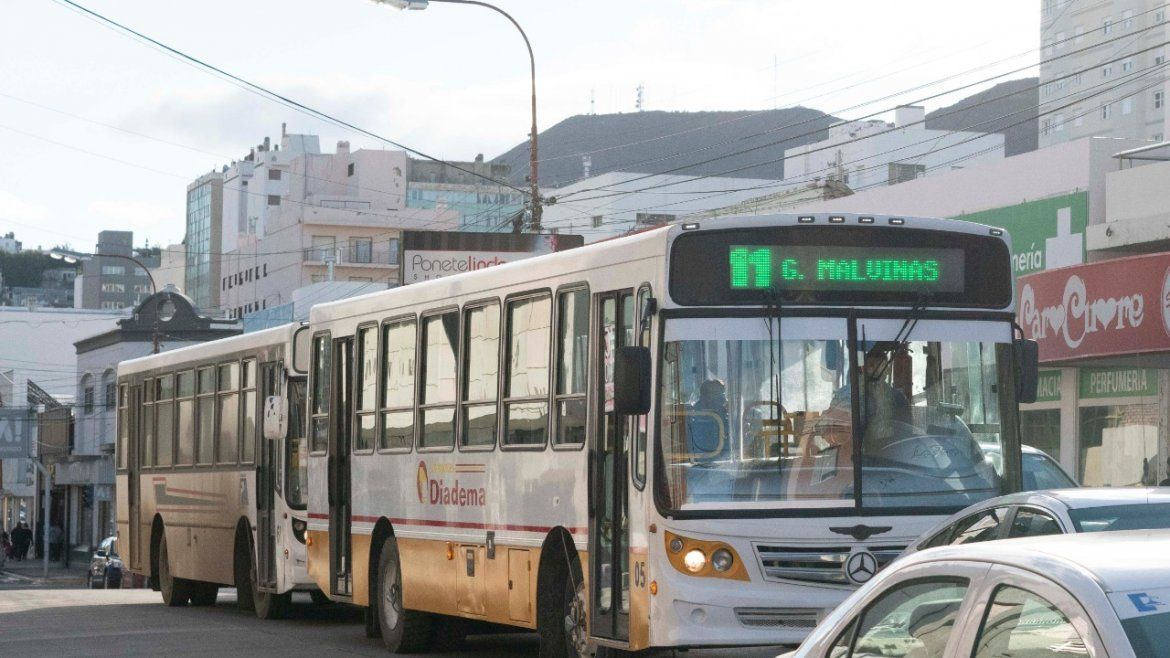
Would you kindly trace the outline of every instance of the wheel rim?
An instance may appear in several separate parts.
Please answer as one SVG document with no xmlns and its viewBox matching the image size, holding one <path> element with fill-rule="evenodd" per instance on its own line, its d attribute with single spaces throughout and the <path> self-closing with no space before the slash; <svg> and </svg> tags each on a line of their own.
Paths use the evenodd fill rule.
<svg viewBox="0 0 1170 658">
<path fill-rule="evenodd" d="M 574 585 L 570 579 L 570 588 L 566 588 L 566 594 L 564 623 L 566 639 L 570 650 L 577 656 L 588 656 L 588 643 L 586 605 L 586 594 L 583 581 Z"/>
<path fill-rule="evenodd" d="M 384 621 L 388 628 L 397 628 L 402 612 L 402 596 L 398 565 L 396 560 L 391 559 L 383 576 L 381 610 Z"/>
</svg>

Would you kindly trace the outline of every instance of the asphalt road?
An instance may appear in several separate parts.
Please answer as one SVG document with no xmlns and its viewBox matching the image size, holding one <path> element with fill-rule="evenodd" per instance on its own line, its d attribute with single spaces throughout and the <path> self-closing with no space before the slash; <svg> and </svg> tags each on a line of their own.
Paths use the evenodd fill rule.
<svg viewBox="0 0 1170 658">
<path fill-rule="evenodd" d="M 298 594 L 289 620 L 263 621 L 235 609 L 233 590 L 222 590 L 218 605 L 206 608 L 169 609 L 163 606 L 158 593 L 147 590 L 0 589 L 0 656 L 64 658 L 70 656 L 209 656 L 232 655 L 291 657 L 337 655 L 389 656 L 378 640 L 365 639 L 359 609 L 338 605 L 315 606 Z M 537 642 L 534 634 L 471 635 L 461 651 L 430 656 L 467 656 L 482 658 L 537 656 Z M 770 658 L 780 651 L 775 648 L 678 652 L 687 658 Z M 658 652 L 668 657 L 672 652 Z"/>
</svg>

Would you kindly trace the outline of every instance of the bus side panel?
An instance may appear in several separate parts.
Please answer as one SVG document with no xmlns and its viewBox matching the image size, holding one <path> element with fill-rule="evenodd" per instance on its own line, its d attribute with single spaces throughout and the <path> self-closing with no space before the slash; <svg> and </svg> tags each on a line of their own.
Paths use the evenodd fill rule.
<svg viewBox="0 0 1170 658">
<path fill-rule="evenodd" d="M 129 531 L 129 501 L 128 480 L 129 476 L 125 473 L 116 474 L 115 481 L 116 492 L 115 499 L 115 515 L 117 540 L 127 570 L 131 571 L 129 561 L 129 542 L 130 538 Z"/>
<path fill-rule="evenodd" d="M 253 523 L 253 475 L 251 471 L 223 470 L 197 473 L 152 473 L 149 477 L 153 507 L 161 514 L 166 532 L 168 552 L 172 573 L 178 577 L 227 585 L 234 585 L 234 554 L 237 524 L 242 517 Z"/>
</svg>

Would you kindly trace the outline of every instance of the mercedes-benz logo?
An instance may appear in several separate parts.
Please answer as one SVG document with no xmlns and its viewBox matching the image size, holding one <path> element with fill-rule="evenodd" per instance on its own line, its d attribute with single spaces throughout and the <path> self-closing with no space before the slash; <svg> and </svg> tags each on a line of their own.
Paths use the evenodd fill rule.
<svg viewBox="0 0 1170 658">
<path fill-rule="evenodd" d="M 878 572 L 878 565 L 876 557 L 870 552 L 866 550 L 860 550 L 851 554 L 844 565 L 844 571 L 847 578 L 852 582 L 859 585 L 867 582 Z"/>
</svg>

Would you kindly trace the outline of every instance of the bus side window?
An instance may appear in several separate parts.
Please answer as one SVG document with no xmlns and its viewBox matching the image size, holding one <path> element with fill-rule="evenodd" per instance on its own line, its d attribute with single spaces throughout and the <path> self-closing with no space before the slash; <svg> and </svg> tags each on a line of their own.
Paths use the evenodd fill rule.
<svg viewBox="0 0 1170 658">
<path fill-rule="evenodd" d="M 218 368 L 218 398 L 217 413 L 219 421 L 217 464 L 234 464 L 238 462 L 239 418 L 238 393 L 239 379 L 239 364 L 233 363 L 221 364 Z"/>
<path fill-rule="evenodd" d="M 145 378 L 142 387 L 144 393 L 143 400 L 143 407 L 140 414 L 142 428 L 140 440 L 139 466 L 150 467 L 155 466 L 155 452 L 154 413 L 155 379 Z"/>
<path fill-rule="evenodd" d="M 187 466 L 194 463 L 195 432 L 194 399 L 195 388 L 193 371 L 189 370 L 178 373 L 177 378 L 177 450 L 175 464 Z"/>
<path fill-rule="evenodd" d="M 454 449 L 455 426 L 457 362 L 459 326 L 459 314 L 456 310 L 427 317 L 423 319 L 423 369 L 420 401 L 422 425 L 419 435 L 419 449 L 431 448 Z"/>
<path fill-rule="evenodd" d="M 416 322 L 412 319 L 386 324 L 382 329 L 383 379 L 381 406 L 381 420 L 382 428 L 379 449 L 384 450 L 408 451 L 413 447 L 414 427 L 414 409 L 416 366 Z"/>
<path fill-rule="evenodd" d="M 503 445 L 513 447 L 543 447 L 547 439 L 550 371 L 549 366 L 549 344 L 551 340 L 552 309 L 551 298 L 547 294 L 510 300 L 507 305 L 506 326 L 505 391 Z"/>
<path fill-rule="evenodd" d="M 376 325 L 359 328 L 357 336 L 356 391 L 355 408 L 354 439 L 352 449 L 354 453 L 373 451 L 376 436 L 377 368 L 377 335 L 378 329 Z"/>
<path fill-rule="evenodd" d="M 196 431 L 198 436 L 196 458 L 198 464 L 212 464 L 214 460 L 215 412 L 216 392 L 215 376 L 216 370 L 214 366 L 199 368 L 197 375 L 197 427 Z"/>
<path fill-rule="evenodd" d="M 167 374 L 160 377 L 156 380 L 155 414 L 156 424 L 156 462 L 158 466 L 171 466 L 173 462 L 174 444 L 174 374 Z"/>
<path fill-rule="evenodd" d="M 460 448 L 494 448 L 496 441 L 498 406 L 500 313 L 498 302 L 485 305 L 466 308 L 464 312 L 462 402 Z"/>
<path fill-rule="evenodd" d="M 250 463 L 254 462 L 257 433 L 257 380 L 258 374 L 255 359 L 246 359 L 242 362 L 241 401 L 241 448 L 240 461 L 244 463 Z"/>
<path fill-rule="evenodd" d="M 122 471 L 128 467 L 127 452 L 129 432 L 128 419 L 128 400 L 127 402 L 128 389 L 127 384 L 121 383 L 118 387 L 117 435 L 117 468 Z"/>
<path fill-rule="evenodd" d="M 562 292 L 558 295 L 557 312 L 557 345 L 555 386 L 554 435 L 554 446 L 582 446 L 585 441 L 585 426 L 587 414 L 586 387 L 588 360 L 589 314 L 589 292 L 586 287 Z"/>
<path fill-rule="evenodd" d="M 315 452 L 325 452 L 328 446 L 331 369 L 331 343 L 328 333 L 313 337 L 312 369 L 312 414 L 310 438 L 310 451 Z"/>
</svg>

